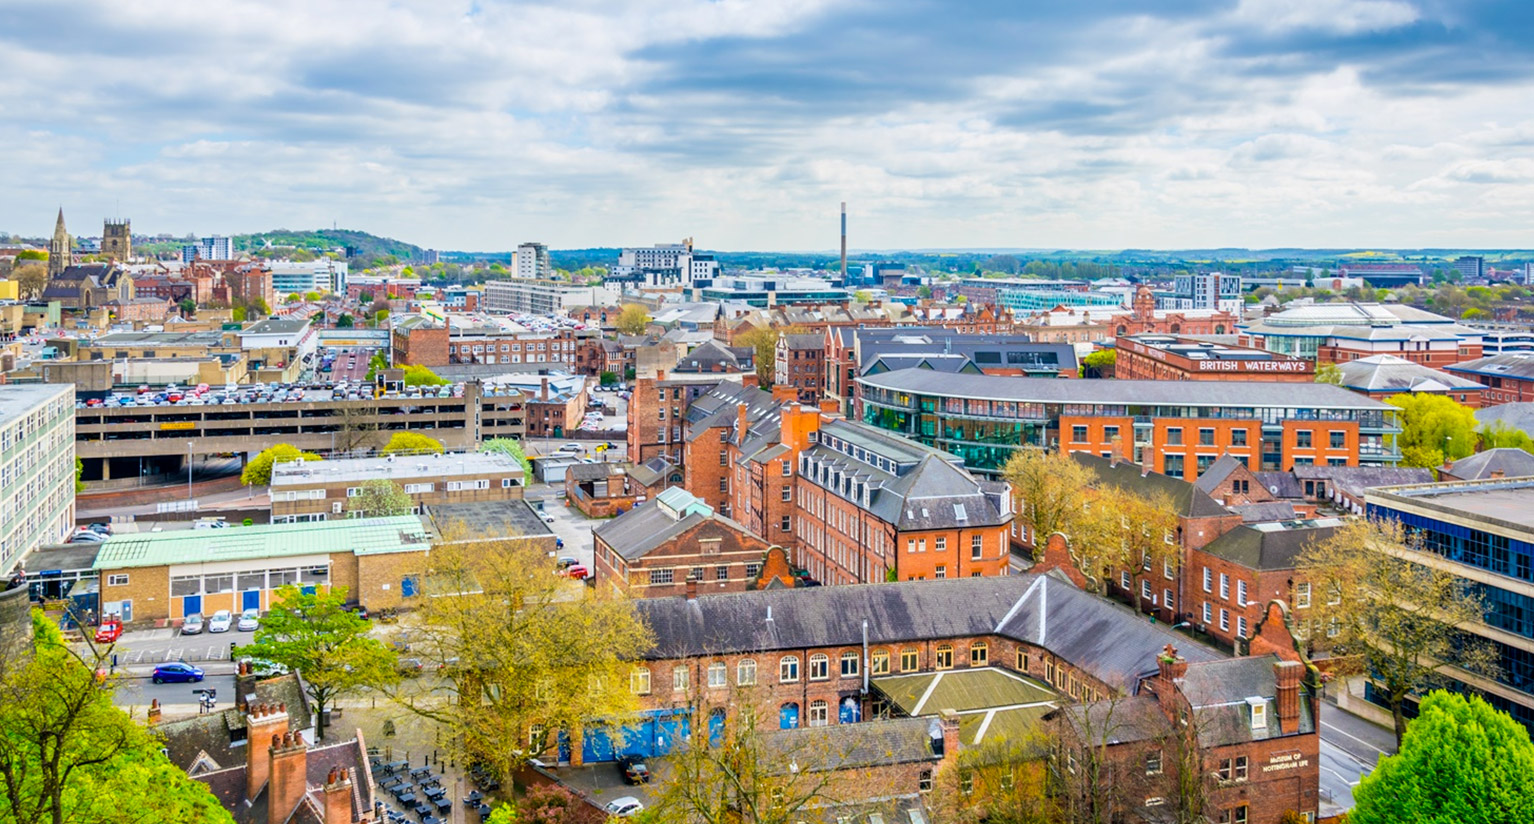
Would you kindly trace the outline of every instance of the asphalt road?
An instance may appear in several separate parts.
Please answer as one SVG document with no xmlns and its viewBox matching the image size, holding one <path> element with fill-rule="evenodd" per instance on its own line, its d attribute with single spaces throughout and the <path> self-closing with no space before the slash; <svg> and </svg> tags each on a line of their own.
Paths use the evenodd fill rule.
<svg viewBox="0 0 1534 824">
<path fill-rule="evenodd" d="M 183 636 L 174 629 L 167 628 L 126 632 L 113 648 L 118 656 L 118 666 L 136 669 L 170 661 L 182 660 L 193 663 L 221 661 L 230 662 L 230 643 L 245 644 L 253 642 L 254 633 L 232 630 L 225 633 L 212 634 L 205 632 L 197 635 Z"/>
<path fill-rule="evenodd" d="M 232 706 L 235 699 L 234 675 L 210 675 L 201 683 L 154 684 L 147 678 L 132 677 L 123 679 L 112 699 L 117 706 L 148 706 L 152 699 L 158 699 L 168 715 L 183 715 L 197 711 L 198 696 L 193 693 L 193 689 L 214 688 L 217 694 L 216 709 Z"/>
<path fill-rule="evenodd" d="M 1351 809 L 1353 805 L 1352 792 L 1363 776 L 1369 773 L 1379 758 L 1396 752 L 1393 732 L 1351 714 L 1328 702 L 1323 702 L 1321 710 L 1320 779 L 1322 815 L 1328 815 Z"/>
<path fill-rule="evenodd" d="M 566 544 L 558 555 L 574 557 L 589 570 L 593 570 L 594 545 L 592 535 L 593 527 L 605 522 L 586 519 L 580 512 L 565 505 L 561 488 L 546 484 L 535 484 L 527 488 L 525 497 L 530 503 L 542 501 L 544 513 L 555 518 L 549 527 Z"/>
<path fill-rule="evenodd" d="M 351 354 L 337 354 L 329 378 L 334 381 L 345 380 L 349 382 L 365 379 L 374 350 L 370 348 L 353 348 Z"/>
</svg>

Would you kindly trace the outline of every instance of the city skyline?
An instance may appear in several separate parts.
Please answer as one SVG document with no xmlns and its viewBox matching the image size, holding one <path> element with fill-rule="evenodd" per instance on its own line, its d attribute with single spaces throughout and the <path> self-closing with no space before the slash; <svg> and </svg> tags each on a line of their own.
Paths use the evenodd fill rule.
<svg viewBox="0 0 1534 824">
<path fill-rule="evenodd" d="M 44 237 L 60 204 L 83 235 L 107 212 L 133 218 L 135 229 L 206 234 L 341 224 L 439 249 L 505 249 L 532 238 L 559 249 L 648 244 L 691 236 L 708 249 L 818 250 L 836 247 L 838 202 L 848 201 L 850 249 L 1526 248 L 1534 206 L 1531 16 L 1500 3 L 1274 0 L 1113 4 L 1107 9 L 981 7 L 961 16 L 937 3 L 799 3 L 395 4 L 383 12 L 348 3 L 167 4 L 134 8 L 82 2 L 12 4 L 0 54 L 1 151 L 9 158 L 15 196 L 0 204 L 0 228 Z"/>
</svg>

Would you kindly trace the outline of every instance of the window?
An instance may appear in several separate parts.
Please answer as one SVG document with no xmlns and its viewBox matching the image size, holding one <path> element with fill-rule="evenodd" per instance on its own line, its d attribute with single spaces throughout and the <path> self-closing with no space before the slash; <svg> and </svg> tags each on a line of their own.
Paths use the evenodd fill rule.
<svg viewBox="0 0 1534 824">
<path fill-rule="evenodd" d="M 1222 782 L 1229 782 L 1232 774 L 1232 759 L 1223 759 L 1216 773 L 1217 779 Z"/>
<path fill-rule="evenodd" d="M 788 502 L 792 500 L 792 487 L 786 486 L 781 488 L 781 500 L 784 502 Z"/>
<path fill-rule="evenodd" d="M 728 478 L 721 478 L 719 481 L 719 492 L 728 492 Z"/>
<path fill-rule="evenodd" d="M 634 694 L 643 695 L 649 694 L 651 690 L 650 680 L 651 676 L 650 670 L 646 668 L 640 668 L 634 670 L 631 674 L 631 690 Z"/>
<path fill-rule="evenodd" d="M 1104 427 L 1104 441 L 1111 444 L 1111 443 L 1118 439 L 1120 430 L 1119 426 L 1115 425 L 1109 425 Z"/>
<path fill-rule="evenodd" d="M 1210 604 L 1207 602 L 1202 602 L 1202 622 L 1207 625 L 1212 619 L 1212 614 Z"/>
<path fill-rule="evenodd" d="M 1147 600 L 1151 600 L 1153 596 L 1152 595 L 1151 587 L 1148 580 L 1142 579 L 1141 582 L 1141 598 Z"/>
<path fill-rule="evenodd" d="M 698 566 L 700 567 L 691 567 L 688 580 L 701 582 L 704 578 L 704 567 Z"/>
<path fill-rule="evenodd" d="M 1334 582 L 1328 587 L 1327 604 L 1334 606 L 1340 604 L 1342 597 L 1340 584 Z"/>
<path fill-rule="evenodd" d="M 1215 442 L 1215 430 L 1212 428 L 1199 428 L 1199 445 L 1212 446 Z"/>
<path fill-rule="evenodd" d="M 1161 750 L 1157 749 L 1147 753 L 1145 763 L 1145 775 L 1160 775 L 1163 771 L 1163 755 Z"/>
<path fill-rule="evenodd" d="M 1183 443 L 1181 427 L 1169 427 L 1166 431 L 1167 445 L 1182 445 Z"/>
<path fill-rule="evenodd" d="M 727 686 L 727 665 L 722 661 L 710 662 L 707 672 L 708 674 L 708 686 L 711 688 L 722 688 Z"/>
<path fill-rule="evenodd" d="M 1295 595 L 1295 606 L 1299 609 L 1309 608 L 1311 595 L 1311 585 L 1307 582 L 1296 584 Z"/>
<path fill-rule="evenodd" d="M 946 536 L 939 536 L 934 538 L 934 547 L 935 551 L 946 551 Z"/>
<path fill-rule="evenodd" d="M 966 771 L 960 774 L 960 783 L 959 790 L 962 795 L 972 795 L 974 791 L 974 778 L 973 773 Z"/>
<path fill-rule="evenodd" d="M 901 672 L 911 672 L 917 670 L 919 665 L 919 651 L 915 648 L 904 648 L 901 653 Z"/>
<path fill-rule="evenodd" d="M 1328 622 L 1326 633 L 1328 638 L 1334 638 L 1340 634 L 1340 624 L 1338 619 L 1334 618 Z"/>
<path fill-rule="evenodd" d="M 828 703 L 824 700 L 814 700 L 809 703 L 808 714 L 808 726 L 813 727 L 822 727 L 828 725 Z"/>
<path fill-rule="evenodd" d="M 1248 756 L 1239 756 L 1235 758 L 1234 767 L 1234 780 L 1239 781 L 1245 781 L 1248 777 Z"/>
<path fill-rule="evenodd" d="M 983 559 L 983 536 L 977 534 L 972 536 L 971 541 L 971 558 L 978 561 Z"/>
<path fill-rule="evenodd" d="M 1202 580 L 1203 586 L 1203 591 L 1207 593 L 1212 591 L 1212 572 L 1208 567 L 1204 567 Z"/>
<path fill-rule="evenodd" d="M 872 652 L 870 662 L 870 674 L 875 676 L 888 674 L 890 670 L 890 653 L 886 650 L 876 650 Z"/>
<path fill-rule="evenodd" d="M 783 461 L 780 465 L 782 477 L 790 477 L 792 474 L 792 464 L 788 461 Z"/>
<path fill-rule="evenodd" d="M 747 579 L 755 579 L 759 575 L 761 568 L 761 562 L 751 562 L 746 564 L 745 575 Z"/>
<path fill-rule="evenodd" d="M 1184 475 L 1184 457 L 1180 455 L 1166 455 L 1163 460 L 1164 467 L 1163 474 L 1176 478 L 1182 478 Z"/>
<path fill-rule="evenodd" d="M 1088 427 L 1085 425 L 1072 425 L 1072 443 L 1086 443 L 1088 436 Z"/>
<path fill-rule="evenodd" d="M 780 531 L 787 532 L 791 530 L 791 517 L 786 515 L 781 517 L 780 526 Z"/>
<path fill-rule="evenodd" d="M 1296 432 L 1296 448 L 1312 448 L 1312 430 L 1300 430 Z"/>
<path fill-rule="evenodd" d="M 1345 447 L 1345 441 L 1346 433 L 1341 431 L 1334 431 L 1329 433 L 1329 444 L 1332 449 L 1340 449 Z"/>
<path fill-rule="evenodd" d="M 1232 446 L 1246 446 L 1248 434 L 1246 430 L 1242 429 L 1237 429 L 1230 432 Z"/>
<path fill-rule="evenodd" d="M 844 678 L 850 678 L 857 677 L 860 672 L 860 664 L 858 652 L 845 652 L 841 654 L 840 663 L 840 675 Z"/>
<path fill-rule="evenodd" d="M 724 467 L 728 466 L 728 457 L 727 453 L 721 452 L 718 457 L 719 458 L 718 463 L 719 466 Z"/>
<path fill-rule="evenodd" d="M 654 569 L 650 570 L 650 584 L 655 585 L 666 584 L 670 584 L 674 582 L 674 570 L 669 568 L 664 569 Z"/>
<path fill-rule="evenodd" d="M 1247 619 L 1243 616 L 1238 616 L 1237 621 L 1237 635 L 1242 638 L 1246 638 L 1248 634 L 1247 629 Z"/>
<path fill-rule="evenodd" d="M 1016 667 L 1018 670 L 1026 673 L 1028 671 L 1029 663 L 1029 655 L 1025 652 L 1019 649 L 1016 653 Z"/>
<path fill-rule="evenodd" d="M 1168 609 L 1173 609 L 1175 606 L 1172 590 L 1168 588 L 1163 590 L 1162 606 Z"/>
<path fill-rule="evenodd" d="M 1247 595 L 1248 593 L 1247 582 L 1244 580 L 1237 580 L 1237 604 L 1241 606 L 1247 605 L 1248 601 Z"/>
<path fill-rule="evenodd" d="M 108 576 L 108 586 L 125 586 L 129 584 L 129 574 L 114 574 Z"/>
<path fill-rule="evenodd" d="M 1225 609 L 1220 609 L 1220 619 L 1219 624 L 1222 631 L 1229 631 L 1229 612 Z"/>
<path fill-rule="evenodd" d="M 408 494 L 416 494 L 431 493 L 434 488 L 434 484 L 430 483 L 418 483 L 416 484 L 405 484 L 404 491 Z"/>
<path fill-rule="evenodd" d="M 1131 580 L 1129 572 L 1126 570 L 1121 572 L 1121 577 L 1120 581 L 1122 589 L 1129 590 L 1131 587 Z"/>
<path fill-rule="evenodd" d="M 919 783 L 918 788 L 920 792 L 931 792 L 933 784 L 933 775 L 931 770 L 923 770 L 919 775 Z"/>
<path fill-rule="evenodd" d="M 1073 752 L 1067 752 L 1066 757 L 1066 767 L 1068 772 L 1073 775 L 1076 774 L 1077 768 L 1077 760 Z"/>
<path fill-rule="evenodd" d="M 808 678 L 811 680 L 825 680 L 829 678 L 829 661 L 828 657 L 822 654 L 812 654 L 808 660 Z"/>
<path fill-rule="evenodd" d="M 1163 577 L 1167 580 L 1174 580 L 1174 566 L 1173 561 L 1169 558 L 1163 559 Z"/>
<path fill-rule="evenodd" d="M 942 670 L 951 669 L 953 666 L 953 645 L 944 643 L 938 646 L 936 650 L 935 663 L 936 668 Z"/>
<path fill-rule="evenodd" d="M 755 685 L 756 681 L 756 672 L 757 666 L 754 659 L 747 658 L 740 661 L 737 665 L 737 684 L 743 686 L 748 686 Z"/>
<path fill-rule="evenodd" d="M 1229 578 L 1226 573 L 1220 573 L 1219 580 L 1219 592 L 1222 599 L 1228 600 L 1230 595 Z"/>
<path fill-rule="evenodd" d="M 970 647 L 970 665 L 976 667 L 986 666 L 988 662 L 988 645 L 983 642 L 977 642 Z"/>
<path fill-rule="evenodd" d="M 685 666 L 677 666 L 673 668 L 673 692 L 686 692 L 689 688 L 690 682 L 689 669 Z"/>
<path fill-rule="evenodd" d="M 799 681 L 799 660 L 797 656 L 786 656 L 780 659 L 780 683 L 790 683 Z"/>
<path fill-rule="evenodd" d="M 1232 810 L 1232 824 L 1248 824 L 1248 805 L 1242 805 Z"/>
<path fill-rule="evenodd" d="M 939 564 L 935 568 L 935 572 L 934 577 L 937 579 L 946 579 L 946 565 Z"/>
</svg>

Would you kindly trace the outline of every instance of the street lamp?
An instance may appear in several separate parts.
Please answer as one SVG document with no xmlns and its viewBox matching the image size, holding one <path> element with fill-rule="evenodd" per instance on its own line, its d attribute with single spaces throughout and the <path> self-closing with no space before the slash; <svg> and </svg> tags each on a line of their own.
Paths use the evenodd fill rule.
<svg viewBox="0 0 1534 824">
<path fill-rule="evenodd" d="M 194 441 L 189 440 L 188 445 L 187 476 L 187 495 L 189 502 L 192 497 L 192 474 L 193 452 Z"/>
</svg>

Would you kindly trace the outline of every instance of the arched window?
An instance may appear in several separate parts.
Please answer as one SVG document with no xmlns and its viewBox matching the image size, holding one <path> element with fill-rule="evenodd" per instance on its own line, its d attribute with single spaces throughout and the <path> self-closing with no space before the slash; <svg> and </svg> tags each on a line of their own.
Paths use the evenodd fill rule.
<svg viewBox="0 0 1534 824">
<path fill-rule="evenodd" d="M 814 700 L 809 703 L 807 724 L 811 727 L 827 726 L 829 722 L 828 719 L 828 703 L 824 700 Z"/>
<path fill-rule="evenodd" d="M 917 648 L 913 647 L 902 648 L 901 657 L 901 672 L 915 672 L 919 667 L 919 652 Z"/>
<path fill-rule="evenodd" d="M 840 675 L 844 678 L 854 678 L 859 676 L 860 672 L 860 662 L 859 653 L 852 651 L 842 653 L 840 661 Z"/>
<path fill-rule="evenodd" d="M 797 656 L 790 656 L 780 658 L 780 682 L 785 683 L 797 682 L 799 679 L 799 670 L 800 662 Z"/>
<path fill-rule="evenodd" d="M 870 674 L 875 676 L 888 675 L 890 671 L 890 654 L 888 650 L 880 649 L 872 651 L 870 662 Z"/>
<path fill-rule="evenodd" d="M 986 666 L 988 659 L 988 647 L 986 643 L 982 642 L 978 642 L 970 646 L 970 666 L 975 667 L 981 667 Z"/>
<path fill-rule="evenodd" d="M 808 676 L 809 680 L 825 680 L 829 678 L 829 660 L 826 655 L 817 653 L 810 656 L 808 660 Z"/>
<path fill-rule="evenodd" d="M 1215 327 L 1214 334 L 1219 335 L 1225 334 L 1225 328 L 1223 324 L 1217 324 Z"/>
<path fill-rule="evenodd" d="M 757 665 L 754 659 L 748 658 L 741 660 L 737 666 L 737 684 L 743 686 L 748 686 L 755 685 L 756 681 L 756 677 Z"/>
<path fill-rule="evenodd" d="M 722 661 L 716 661 L 709 664 L 707 673 L 708 677 L 708 686 L 711 688 L 722 688 L 727 686 L 727 665 Z"/>
<path fill-rule="evenodd" d="M 1118 325 L 1116 332 L 1117 335 L 1122 336 L 1127 333 L 1127 327 L 1124 325 Z"/>
<path fill-rule="evenodd" d="M 935 660 L 935 667 L 940 670 L 944 670 L 953 668 L 954 649 L 952 644 L 940 644 L 936 649 Z"/>
</svg>

